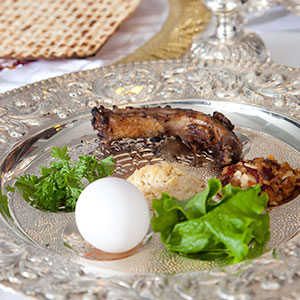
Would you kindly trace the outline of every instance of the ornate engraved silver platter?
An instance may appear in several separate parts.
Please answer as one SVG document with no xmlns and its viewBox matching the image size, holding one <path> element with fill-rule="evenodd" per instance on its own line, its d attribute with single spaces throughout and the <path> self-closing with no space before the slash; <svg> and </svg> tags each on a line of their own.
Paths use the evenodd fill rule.
<svg viewBox="0 0 300 300">
<path fill-rule="evenodd" d="M 245 143 L 245 156 L 251 157 L 272 154 L 281 161 L 286 160 L 299 169 L 300 155 L 300 70 L 269 64 L 241 64 L 228 62 L 224 64 L 215 61 L 193 60 L 180 60 L 137 63 L 70 74 L 27 86 L 0 96 L 0 146 L 1 190 L 23 172 L 34 172 L 40 164 L 46 164 L 51 147 L 67 144 L 74 155 L 83 152 L 99 149 L 89 122 L 91 108 L 96 105 L 162 105 L 169 104 L 175 107 L 190 107 L 209 113 L 215 110 L 223 112 L 237 126 L 236 130 Z M 225 267 L 220 267 L 187 261 L 177 256 L 165 256 L 156 236 L 131 257 L 111 262 L 88 261 L 80 256 L 81 244 L 72 226 L 72 214 L 45 214 L 32 208 L 20 197 L 8 193 L 8 203 L 0 202 L 0 284 L 17 292 L 42 299 L 242 299 L 297 299 L 300 294 L 300 243 L 298 234 L 299 228 L 300 201 L 299 197 L 283 206 L 271 210 L 271 226 L 272 236 L 264 255 L 251 261 Z M 130 165 L 145 160 L 160 159 L 147 150 L 147 141 L 143 141 L 144 145 L 137 152 L 142 159 L 131 156 L 131 163 L 127 170 L 119 158 L 119 176 L 130 171 Z M 139 265 L 138 259 L 149 263 Z"/>
</svg>

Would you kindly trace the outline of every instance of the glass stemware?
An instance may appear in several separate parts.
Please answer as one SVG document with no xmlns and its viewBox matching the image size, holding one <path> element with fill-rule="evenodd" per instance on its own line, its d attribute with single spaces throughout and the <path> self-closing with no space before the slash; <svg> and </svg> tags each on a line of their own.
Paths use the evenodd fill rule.
<svg viewBox="0 0 300 300">
<path fill-rule="evenodd" d="M 255 33 L 245 28 L 245 23 L 247 19 L 248 7 L 248 0 L 202 0 L 204 4 L 211 12 L 213 16 L 211 25 L 215 24 L 215 31 L 210 35 L 209 30 L 205 33 L 198 36 L 193 42 L 189 56 L 194 57 L 208 59 L 212 59 L 231 60 L 238 61 L 242 60 L 258 62 L 265 62 L 269 60 L 270 56 L 266 49 L 263 40 Z"/>
<path fill-rule="evenodd" d="M 271 8 L 277 5 L 281 5 L 292 14 L 296 16 L 300 16 L 300 0 L 213 0 L 201 0 L 206 8 L 212 12 L 212 19 L 210 25 L 206 31 L 198 36 L 193 42 L 191 49 L 187 55 L 191 57 L 206 59 L 212 59 L 238 61 L 266 62 L 271 61 L 270 55 L 266 48 L 262 39 L 255 33 L 244 27 L 247 20 L 247 14 L 250 12 L 258 16 L 262 15 Z"/>
</svg>

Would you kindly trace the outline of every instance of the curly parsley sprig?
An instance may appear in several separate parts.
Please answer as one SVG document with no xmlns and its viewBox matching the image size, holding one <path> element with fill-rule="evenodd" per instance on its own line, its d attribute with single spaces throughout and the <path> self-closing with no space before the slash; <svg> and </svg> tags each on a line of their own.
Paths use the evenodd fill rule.
<svg viewBox="0 0 300 300">
<path fill-rule="evenodd" d="M 111 156 L 101 160 L 97 160 L 95 155 L 91 156 L 84 155 L 80 156 L 78 162 L 71 161 L 70 157 L 67 152 L 67 147 L 65 146 L 61 148 L 55 147 L 50 155 L 58 160 L 58 161 L 51 162 L 49 167 L 44 166 L 40 167 L 41 171 L 39 176 L 26 174 L 16 179 L 15 185 L 23 194 L 24 199 L 36 208 L 53 212 L 62 211 L 74 211 L 77 200 L 84 187 L 84 180 L 90 183 L 98 179 L 111 175 L 114 169 L 113 165 L 114 165 L 113 157 Z"/>
</svg>

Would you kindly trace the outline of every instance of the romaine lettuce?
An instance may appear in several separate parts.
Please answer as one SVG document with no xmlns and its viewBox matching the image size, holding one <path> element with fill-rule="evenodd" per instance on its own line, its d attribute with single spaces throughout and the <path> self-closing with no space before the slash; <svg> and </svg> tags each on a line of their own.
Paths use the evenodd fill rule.
<svg viewBox="0 0 300 300">
<path fill-rule="evenodd" d="M 243 190 L 241 188 L 228 185 L 222 188 L 221 182 L 217 179 L 212 178 L 208 182 L 207 188 L 203 191 L 186 200 L 179 200 L 163 192 L 161 199 L 153 199 L 153 208 L 156 212 L 151 221 L 153 232 L 160 232 L 162 241 L 168 249 L 182 254 L 205 259 L 229 258 L 231 263 L 236 263 L 246 258 L 249 253 L 250 243 L 252 248 L 258 247 L 261 249 L 268 239 L 270 235 L 269 228 L 269 213 L 265 210 L 268 201 L 268 197 L 266 193 L 262 193 L 259 185 Z M 212 199 L 220 192 L 224 196 L 217 202 Z"/>
</svg>

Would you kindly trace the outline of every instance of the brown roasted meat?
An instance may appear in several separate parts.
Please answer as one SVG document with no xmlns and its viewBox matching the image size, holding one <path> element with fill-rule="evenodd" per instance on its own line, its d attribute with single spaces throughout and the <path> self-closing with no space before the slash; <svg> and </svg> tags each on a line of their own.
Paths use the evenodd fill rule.
<svg viewBox="0 0 300 300">
<path fill-rule="evenodd" d="M 259 184 L 261 185 L 261 190 L 266 192 L 269 197 L 268 206 L 280 205 L 284 200 L 289 200 L 300 193 L 300 169 L 294 169 L 286 162 L 280 163 L 271 156 L 266 159 L 261 157 L 250 160 L 241 161 L 236 164 L 231 165 L 224 168 L 221 175 L 222 186 L 230 183 L 234 186 L 239 186 L 245 189 L 245 188 Z"/>
<path fill-rule="evenodd" d="M 195 152 L 205 151 L 213 156 L 220 165 L 224 166 L 236 162 L 241 159 L 242 149 L 242 144 L 233 131 L 234 127 L 228 119 L 220 113 L 216 112 L 211 116 L 198 111 L 187 109 L 182 109 L 172 108 L 168 106 L 164 107 L 145 107 L 137 108 L 129 107 L 122 109 L 115 107 L 112 110 L 101 107 L 92 109 L 92 113 L 93 117 L 92 122 L 93 128 L 98 131 L 98 134 L 102 141 L 107 142 L 120 139 L 126 137 L 134 138 L 143 137 L 153 137 L 165 135 L 170 136 L 178 136 L 182 142 Z"/>
</svg>

